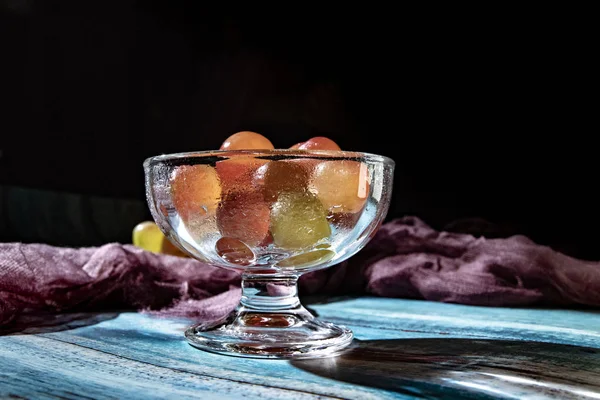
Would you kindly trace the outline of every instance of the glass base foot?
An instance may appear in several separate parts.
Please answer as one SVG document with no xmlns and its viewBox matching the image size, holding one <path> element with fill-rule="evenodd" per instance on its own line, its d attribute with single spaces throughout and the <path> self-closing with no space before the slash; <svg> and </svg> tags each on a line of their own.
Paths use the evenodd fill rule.
<svg viewBox="0 0 600 400">
<path fill-rule="evenodd" d="M 262 358 L 312 358 L 333 356 L 350 344 L 353 339 L 353 332 L 345 327 L 318 320 L 301 306 L 283 311 L 257 311 L 240 307 L 223 320 L 208 324 L 199 324 L 191 327 L 184 333 L 188 341 L 194 347 L 211 352 L 243 357 Z"/>
</svg>

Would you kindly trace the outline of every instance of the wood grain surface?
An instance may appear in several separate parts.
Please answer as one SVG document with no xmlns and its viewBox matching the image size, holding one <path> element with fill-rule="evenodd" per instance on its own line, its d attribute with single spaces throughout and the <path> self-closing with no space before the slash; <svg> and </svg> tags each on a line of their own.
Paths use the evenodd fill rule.
<svg viewBox="0 0 600 400">
<path fill-rule="evenodd" d="M 0 397 L 35 399 L 229 399 L 250 398 L 273 399 L 405 399 L 424 398 L 447 399 L 524 399 L 600 399 L 600 316 L 598 312 L 578 310 L 488 308 L 421 301 L 362 297 L 321 300 L 306 298 L 305 303 L 318 317 L 350 327 L 355 333 L 356 340 L 344 353 L 332 358 L 290 361 L 248 359 L 207 353 L 189 346 L 183 336 L 183 330 L 194 321 L 152 317 L 142 313 L 80 314 L 73 318 L 58 318 L 61 324 L 0 336 Z"/>
</svg>

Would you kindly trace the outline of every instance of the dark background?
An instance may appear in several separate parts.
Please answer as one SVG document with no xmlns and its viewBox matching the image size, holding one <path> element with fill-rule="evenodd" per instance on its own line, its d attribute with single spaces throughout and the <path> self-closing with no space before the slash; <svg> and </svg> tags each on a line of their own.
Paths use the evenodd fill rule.
<svg viewBox="0 0 600 400">
<path fill-rule="evenodd" d="M 591 87 L 594 55 L 587 26 L 558 9 L 553 15 L 541 10 L 425 9 L 324 9 L 314 7 L 258 10 L 230 5 L 226 12 L 183 1 L 57 1 L 3 0 L 0 28 L 2 48 L 0 152 L 0 241 L 39 241 L 60 245 L 96 245 L 108 241 L 128 241 L 134 224 L 149 216 L 144 202 L 142 164 L 146 157 L 163 153 L 218 148 L 226 137 L 239 130 L 254 130 L 270 138 L 276 147 L 284 148 L 314 136 L 329 136 L 345 149 L 372 152 L 392 157 L 397 162 L 393 201 L 388 219 L 415 214 L 436 228 L 496 236 L 520 234 L 580 258 L 600 259 L 597 162 L 597 92 Z"/>
</svg>

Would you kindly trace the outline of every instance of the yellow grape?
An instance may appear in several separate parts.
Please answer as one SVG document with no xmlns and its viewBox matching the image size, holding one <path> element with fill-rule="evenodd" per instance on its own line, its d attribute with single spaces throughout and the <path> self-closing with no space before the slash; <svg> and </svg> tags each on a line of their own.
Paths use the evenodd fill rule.
<svg viewBox="0 0 600 400">
<path fill-rule="evenodd" d="M 286 268 L 295 267 L 295 268 L 306 267 L 321 264 L 329 260 L 335 256 L 335 254 L 333 251 L 325 249 L 320 249 L 305 253 L 304 253 L 288 258 L 277 263 L 277 266 Z"/>
<path fill-rule="evenodd" d="M 145 221 L 135 225 L 132 235 L 132 241 L 134 245 L 150 252 L 166 254 L 186 257 L 187 255 L 180 250 L 166 237 L 155 223 L 151 221 Z"/>
<path fill-rule="evenodd" d="M 318 198 L 309 192 L 283 192 L 279 194 L 278 199 L 273 205 L 271 209 L 271 232 L 273 239 L 275 245 L 284 249 L 295 250 L 309 248 L 315 245 L 321 240 L 329 237 L 331 233 L 331 229 L 327 220 L 327 214 Z"/>
</svg>

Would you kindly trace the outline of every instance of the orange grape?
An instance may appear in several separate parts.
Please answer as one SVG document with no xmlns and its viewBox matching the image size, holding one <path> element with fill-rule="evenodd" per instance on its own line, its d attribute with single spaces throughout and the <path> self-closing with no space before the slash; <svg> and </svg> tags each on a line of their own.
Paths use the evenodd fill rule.
<svg viewBox="0 0 600 400">
<path fill-rule="evenodd" d="M 298 149 L 303 150 L 335 150 L 339 151 L 341 149 L 337 143 L 330 139 L 326 137 L 313 137 L 307 141 L 296 145 Z"/>
<path fill-rule="evenodd" d="M 283 192 L 279 194 L 278 201 L 272 205 L 271 212 L 271 231 L 275 245 L 289 250 L 310 248 L 323 239 L 327 238 L 331 233 L 331 229 L 327 220 L 327 214 L 320 201 L 311 192 Z"/>
<path fill-rule="evenodd" d="M 257 159 L 249 156 L 247 157 L 237 157 L 217 162 L 215 167 L 221 181 L 222 189 L 224 193 L 232 191 L 253 190 L 254 179 L 254 175 L 259 167 L 267 163 L 269 161 Z"/>
<path fill-rule="evenodd" d="M 227 237 L 223 237 L 218 240 L 215 246 L 215 250 L 219 256 L 230 263 L 242 266 L 247 266 L 254 260 L 255 256 L 249 247 L 239 240 Z"/>
<path fill-rule="evenodd" d="M 249 131 L 242 131 L 229 136 L 222 144 L 219 150 L 250 150 L 254 149 L 259 150 L 272 150 L 274 147 L 270 140 L 261 134 Z"/>
<path fill-rule="evenodd" d="M 362 213 L 359 212 L 355 213 L 349 213 L 340 212 L 336 213 L 330 213 L 328 219 L 331 224 L 340 228 L 347 229 L 353 229 L 359 220 Z"/>
<path fill-rule="evenodd" d="M 214 214 L 218 206 L 221 195 L 221 185 L 215 169 L 208 165 L 184 165 L 176 168 L 171 175 L 171 188 L 173 203 L 174 207 L 186 223 L 194 219 L 203 217 Z"/>
<path fill-rule="evenodd" d="M 361 211 L 367 199 L 369 191 L 368 174 L 368 170 L 366 164 L 354 161 L 323 161 L 316 166 L 313 173 L 310 185 L 311 191 L 317 194 L 326 209 L 333 213 L 356 213 Z"/>
<path fill-rule="evenodd" d="M 298 143 L 291 147 L 290 149 L 305 150 L 334 150 L 341 151 L 340 147 L 332 140 L 328 138 L 324 137 L 313 137 L 307 141 Z M 301 160 L 297 160 L 294 162 L 301 164 L 308 169 L 313 169 L 319 162 L 318 160 L 310 159 L 303 159 Z"/>
<path fill-rule="evenodd" d="M 250 246 L 255 246 L 261 243 L 266 239 L 269 232 L 270 216 L 270 209 L 260 192 L 249 191 L 251 192 L 233 192 L 228 194 L 219 205 L 217 212 L 217 224 L 222 236 L 239 240 Z"/>
<path fill-rule="evenodd" d="M 255 177 L 255 185 L 262 186 L 265 200 L 270 201 L 275 201 L 280 193 L 286 191 L 303 191 L 307 189 L 310 177 L 309 170 L 304 166 L 299 163 L 288 161 L 271 161 L 259 168 Z"/>
<path fill-rule="evenodd" d="M 257 246 L 262 247 L 266 247 L 272 244 L 273 242 L 273 238 L 271 232 L 269 231 L 267 235 L 263 241 Z"/>
</svg>

